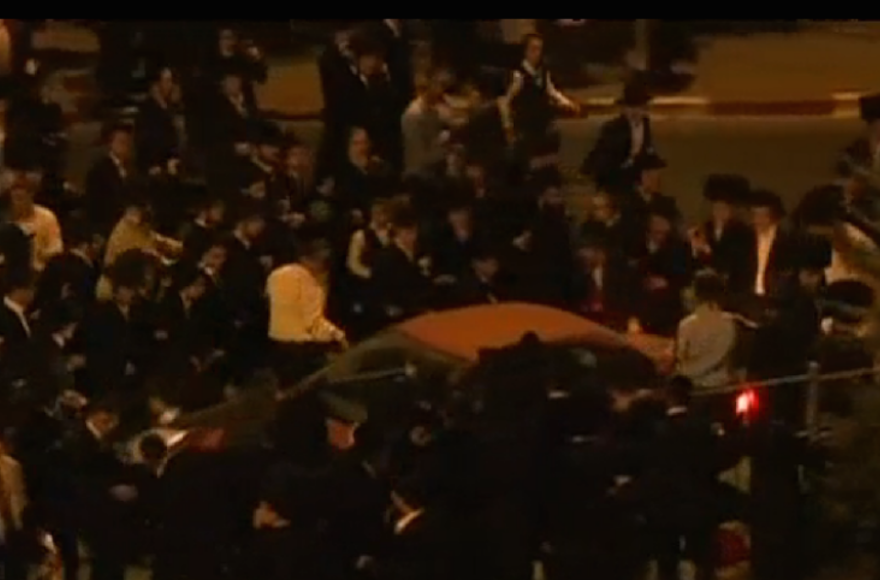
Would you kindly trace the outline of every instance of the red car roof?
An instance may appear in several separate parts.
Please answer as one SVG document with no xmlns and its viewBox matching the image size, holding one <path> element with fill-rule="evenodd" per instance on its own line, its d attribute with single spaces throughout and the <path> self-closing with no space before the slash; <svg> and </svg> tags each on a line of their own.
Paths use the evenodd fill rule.
<svg viewBox="0 0 880 580">
<path fill-rule="evenodd" d="M 631 339 L 604 326 L 569 312 L 542 305 L 512 302 L 508 303 L 474 306 L 426 314 L 407 320 L 396 327 L 398 331 L 441 352 L 470 361 L 476 361 L 480 350 L 486 348 L 498 348 L 517 343 L 526 332 L 534 332 L 542 341 L 550 343 L 574 340 L 585 340 L 603 346 L 611 347 L 628 345 L 642 352 L 657 362 L 660 351 L 666 352 L 666 339 L 641 335 Z"/>
</svg>

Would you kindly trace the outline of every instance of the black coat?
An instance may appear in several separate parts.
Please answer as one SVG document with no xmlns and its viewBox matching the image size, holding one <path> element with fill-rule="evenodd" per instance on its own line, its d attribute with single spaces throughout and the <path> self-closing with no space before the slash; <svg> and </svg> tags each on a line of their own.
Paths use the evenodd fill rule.
<svg viewBox="0 0 880 580">
<path fill-rule="evenodd" d="M 398 318 L 407 318 L 423 311 L 430 306 L 434 291 L 432 281 L 423 271 L 418 262 L 418 257 L 411 261 L 398 246 L 392 245 L 377 252 L 373 269 L 371 294 L 373 301 L 385 311 L 391 309 L 400 310 Z"/>
<path fill-rule="evenodd" d="M 50 309 L 63 300 L 68 300 L 80 306 L 88 306 L 93 302 L 98 278 L 98 271 L 95 264 L 88 261 L 80 255 L 69 251 L 50 258 L 39 279 L 35 305 L 37 309 Z"/>
<path fill-rule="evenodd" d="M 624 115 L 620 115 L 602 124 L 598 138 L 592 149 L 582 163 L 581 172 L 592 177 L 602 187 L 628 186 L 635 178 L 628 163 L 631 158 L 632 138 L 630 123 Z M 644 122 L 644 137 L 641 149 L 636 156 L 650 153 L 654 151 L 654 146 L 650 119 L 646 118 Z"/>
<path fill-rule="evenodd" d="M 98 160 L 90 169 L 86 177 L 84 208 L 91 222 L 100 233 L 108 234 L 121 217 L 128 202 L 135 194 L 134 187 L 135 178 L 130 167 L 123 177 L 114 161 L 106 154 Z"/>
<path fill-rule="evenodd" d="M 168 107 L 161 104 L 154 98 L 149 98 L 140 106 L 138 114 L 135 120 L 135 136 L 138 166 L 144 173 L 154 167 L 159 167 L 165 172 L 169 160 L 179 157 L 179 138 L 174 119 L 174 113 Z"/>
</svg>

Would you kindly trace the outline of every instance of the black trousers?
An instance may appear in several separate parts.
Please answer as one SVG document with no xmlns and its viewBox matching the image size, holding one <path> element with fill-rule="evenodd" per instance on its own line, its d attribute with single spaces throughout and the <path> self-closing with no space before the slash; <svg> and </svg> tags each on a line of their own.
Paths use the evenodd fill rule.
<svg viewBox="0 0 880 580">
<path fill-rule="evenodd" d="M 310 374 L 320 369 L 326 363 L 327 355 L 334 347 L 334 343 L 304 342 L 292 342 L 272 341 L 272 359 L 271 366 L 277 377 L 281 388 L 286 388 L 292 386 Z"/>
<path fill-rule="evenodd" d="M 651 527 L 651 540 L 653 556 L 657 563 L 659 580 L 679 580 L 680 576 L 679 568 L 683 560 L 691 560 L 696 567 L 696 580 L 709 580 L 715 578 L 715 526 L 709 523 L 683 525 L 682 523 L 657 521 Z"/>
<path fill-rule="evenodd" d="M 5 580 L 26 580 L 27 576 L 27 564 L 26 557 L 24 553 L 24 538 L 21 533 L 13 532 L 7 532 L 7 538 L 0 541 L 0 579 Z"/>
</svg>

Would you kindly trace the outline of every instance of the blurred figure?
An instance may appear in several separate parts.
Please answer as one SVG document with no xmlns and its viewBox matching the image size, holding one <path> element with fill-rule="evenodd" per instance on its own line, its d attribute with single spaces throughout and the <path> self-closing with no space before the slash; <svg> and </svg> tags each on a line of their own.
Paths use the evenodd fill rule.
<svg viewBox="0 0 880 580">
<path fill-rule="evenodd" d="M 217 31 L 216 42 L 215 46 L 207 55 L 202 67 L 205 78 L 211 86 L 216 87 L 223 81 L 223 77 L 229 70 L 236 70 L 242 79 L 242 90 L 247 108 L 258 109 L 255 93 L 255 85 L 265 83 L 268 77 L 268 67 L 263 54 L 259 47 L 251 39 L 242 39 L 234 29 L 224 27 Z"/>
<path fill-rule="evenodd" d="M 581 172 L 594 180 L 598 187 L 614 191 L 626 190 L 631 182 L 631 170 L 634 163 L 638 158 L 655 152 L 648 109 L 651 97 L 643 83 L 632 82 L 626 85 L 623 94 L 618 101 L 622 112 L 613 119 L 603 124 L 597 141 L 582 163 Z"/>
<path fill-rule="evenodd" d="M 8 438 L 4 430 L 0 435 L 0 573 L 5 580 L 26 580 L 28 571 L 27 562 L 27 552 L 24 522 L 25 510 L 28 504 L 28 498 L 22 466 L 11 454 Z"/>
<path fill-rule="evenodd" d="M 678 377 L 671 380 L 666 392 L 666 415 L 652 441 L 648 443 L 647 464 L 638 484 L 640 495 L 643 499 L 651 538 L 652 554 L 657 561 L 658 578 L 662 580 L 680 580 L 681 576 L 680 566 L 683 560 L 689 559 L 695 564 L 697 580 L 715 579 L 714 547 L 717 509 L 714 503 L 719 448 L 717 438 L 709 422 L 691 410 L 692 384 L 687 378 Z"/>
<path fill-rule="evenodd" d="M 736 342 L 737 331 L 734 320 L 722 310 L 720 304 L 724 297 L 725 289 L 723 281 L 715 272 L 704 270 L 696 274 L 693 285 L 696 306 L 693 313 L 681 320 L 676 335 L 677 360 L 679 374 L 689 379 L 697 389 L 726 386 L 731 380 L 731 358 Z"/>
<path fill-rule="evenodd" d="M 34 190 L 32 184 L 25 180 L 13 185 L 8 192 L 10 219 L 29 237 L 32 252 L 31 267 L 38 273 L 43 271 L 49 259 L 63 251 L 63 239 L 60 225 L 57 218 L 53 212 L 47 208 L 34 203 Z"/>
<path fill-rule="evenodd" d="M 133 164 L 134 158 L 132 131 L 124 125 L 111 125 L 104 132 L 106 151 L 104 155 L 91 166 L 86 177 L 84 197 L 84 209 L 96 230 L 103 235 L 108 235 L 122 215 L 130 200 L 134 197 L 137 177 Z"/>
</svg>

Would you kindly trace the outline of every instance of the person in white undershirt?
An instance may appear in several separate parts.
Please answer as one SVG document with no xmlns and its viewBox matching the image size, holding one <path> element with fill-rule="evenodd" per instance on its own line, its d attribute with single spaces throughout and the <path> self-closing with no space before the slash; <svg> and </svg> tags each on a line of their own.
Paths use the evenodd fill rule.
<svg viewBox="0 0 880 580">
<path fill-rule="evenodd" d="M 282 383 L 300 378 L 309 372 L 320 368 L 327 353 L 334 348 L 347 345 L 345 332 L 329 319 L 326 315 L 329 266 L 331 256 L 329 247 L 322 239 L 305 243 L 300 249 L 300 257 L 296 262 L 283 265 L 272 271 L 267 279 L 266 290 L 269 303 L 269 321 L 268 336 L 274 345 L 276 354 L 274 367 Z"/>
<path fill-rule="evenodd" d="M 34 203 L 34 190 L 26 179 L 22 178 L 14 183 L 9 192 L 9 203 L 11 219 L 31 238 L 32 260 L 32 266 L 36 272 L 41 272 L 44 268 L 47 261 L 53 256 L 61 253 L 64 248 L 61 228 L 58 219 L 50 209 Z"/>
</svg>

